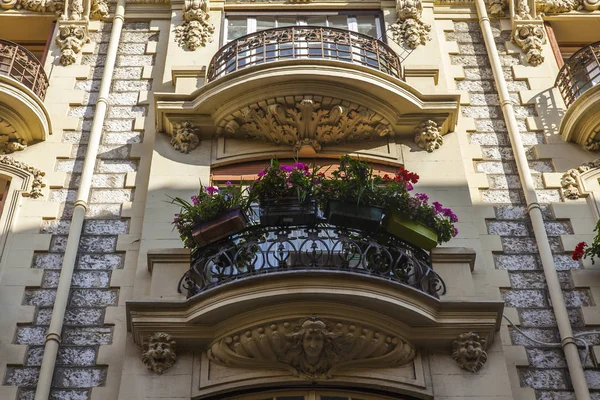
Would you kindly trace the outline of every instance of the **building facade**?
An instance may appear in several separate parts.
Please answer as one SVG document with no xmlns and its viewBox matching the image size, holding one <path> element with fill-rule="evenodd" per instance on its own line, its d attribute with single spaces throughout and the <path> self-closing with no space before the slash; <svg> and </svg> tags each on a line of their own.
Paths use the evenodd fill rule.
<svg viewBox="0 0 600 400">
<path fill-rule="evenodd" d="M 0 0 L 0 399 L 600 399 L 600 271 L 589 260 L 577 261 L 570 257 L 578 242 L 591 242 L 600 215 L 600 3 L 592 0 Z M 189 198 L 201 185 L 251 181 L 272 158 L 332 166 L 344 153 L 371 162 L 375 170 L 393 171 L 402 166 L 420 175 L 419 190 L 456 211 L 458 236 L 429 252 L 362 231 L 351 235 L 324 225 L 312 230 L 264 228 L 259 235 L 221 241 L 214 253 L 186 250 L 173 227 L 173 196 Z M 265 256 L 257 268 L 232 262 L 231 251 L 256 244 Z M 371 261 L 367 248 L 389 254 L 389 261 Z M 338 260 L 322 262 L 315 249 Z M 350 247 L 363 254 L 341 257 Z"/>
</svg>

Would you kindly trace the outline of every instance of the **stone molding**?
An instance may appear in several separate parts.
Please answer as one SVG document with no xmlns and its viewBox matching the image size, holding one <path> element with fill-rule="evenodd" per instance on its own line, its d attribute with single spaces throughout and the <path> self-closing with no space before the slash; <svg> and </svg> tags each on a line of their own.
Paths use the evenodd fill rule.
<svg viewBox="0 0 600 400">
<path fill-rule="evenodd" d="M 542 54 L 542 46 L 546 41 L 545 33 L 543 25 L 539 24 L 525 24 L 523 25 L 518 25 L 513 32 L 512 38 L 515 44 L 517 44 L 525 53 L 526 62 L 533 66 L 538 66 L 542 64 L 544 60 L 544 56 Z"/>
<path fill-rule="evenodd" d="M 443 143 L 443 138 L 439 130 L 436 122 L 431 120 L 424 120 L 415 130 L 414 142 L 422 149 L 426 150 L 428 152 L 432 152 L 437 149 L 440 148 Z"/>
<path fill-rule="evenodd" d="M 11 157 L 3 156 L 0 159 L 0 164 L 16 168 L 32 176 L 33 180 L 30 191 L 22 193 L 24 197 L 38 198 L 42 196 L 42 188 L 46 186 L 43 182 L 43 178 L 45 175 L 45 173 L 38 169 L 30 165 L 20 161 L 18 161 Z M 2 168 L 0 165 L 0 169 Z"/>
<path fill-rule="evenodd" d="M 584 164 L 576 168 L 568 170 L 562 177 L 561 180 L 562 191 L 565 198 L 574 200 L 584 196 L 586 194 L 582 185 L 581 179 L 581 175 L 591 170 L 600 168 L 600 158 Z"/>
<path fill-rule="evenodd" d="M 398 45 L 405 45 L 409 48 L 414 49 L 421 45 L 425 45 L 426 41 L 430 40 L 429 33 L 432 27 L 422 21 L 422 5 L 421 0 L 396 0 L 396 11 L 397 21 L 389 27 L 392 34 L 392 38 Z"/>
<path fill-rule="evenodd" d="M 468 332 L 458 336 L 457 340 L 453 342 L 453 347 L 452 358 L 456 361 L 460 368 L 474 373 L 480 370 L 487 360 L 488 356 L 485 350 L 486 346 L 486 340 L 482 338 L 477 334 L 473 332 Z"/>
<path fill-rule="evenodd" d="M 207 43 L 212 42 L 212 36 L 215 30 L 214 25 L 210 24 L 209 0 L 184 0 L 183 13 L 184 22 L 175 29 L 176 40 L 181 47 L 185 47 L 193 51 L 201 47 L 205 47 Z"/>
<path fill-rule="evenodd" d="M 223 133 L 238 138 L 249 138 L 262 140 L 276 144 L 293 146 L 293 151 L 298 151 L 305 146 L 311 147 L 317 152 L 322 149 L 322 145 L 333 144 L 349 141 L 355 141 L 387 136 L 392 131 L 389 122 L 382 116 L 364 107 L 333 98 L 323 98 L 320 103 L 309 96 L 299 101 L 279 101 L 272 99 L 245 107 L 224 119 L 219 125 L 223 127 Z"/>
<path fill-rule="evenodd" d="M 228 335 L 211 344 L 208 353 L 209 359 L 223 365 L 233 367 L 268 368 L 286 369 L 294 376 L 309 379 L 329 379 L 338 371 L 347 368 L 387 368 L 406 364 L 413 360 L 416 352 L 414 346 L 404 339 L 391 334 L 366 325 L 359 325 L 345 321 L 327 321 L 319 317 L 313 316 L 296 322 L 282 321 L 269 322 Z"/>
<path fill-rule="evenodd" d="M 76 54 L 80 53 L 83 46 L 90 41 L 90 40 L 86 23 L 76 23 L 73 21 L 65 21 L 63 22 L 59 22 L 58 34 L 56 38 L 56 42 L 60 47 L 61 51 L 60 64 L 67 66 L 76 62 Z"/>
<path fill-rule="evenodd" d="M 158 332 L 151 335 L 149 335 L 143 345 L 144 351 L 142 355 L 142 361 L 148 369 L 160 375 L 166 370 L 170 368 L 175 364 L 176 358 L 176 343 L 169 334 L 162 332 Z"/>
<path fill-rule="evenodd" d="M 170 142 L 174 149 L 182 153 L 188 153 L 193 150 L 197 148 L 200 142 L 198 134 L 198 128 L 193 124 L 189 121 L 185 121 L 179 124 L 175 124 L 172 136 Z"/>
</svg>

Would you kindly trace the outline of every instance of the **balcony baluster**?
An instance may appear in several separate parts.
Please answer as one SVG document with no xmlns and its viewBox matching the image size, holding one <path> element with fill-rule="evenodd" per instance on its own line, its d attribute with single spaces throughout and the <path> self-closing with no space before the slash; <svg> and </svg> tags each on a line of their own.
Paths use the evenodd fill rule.
<svg viewBox="0 0 600 400">
<path fill-rule="evenodd" d="M 23 47 L 13 42 L 0 39 L 0 75 L 5 75 L 19 82 L 33 91 L 38 98 L 43 101 L 45 96 L 48 85 L 48 79 L 40 62 L 33 54 Z"/>
</svg>

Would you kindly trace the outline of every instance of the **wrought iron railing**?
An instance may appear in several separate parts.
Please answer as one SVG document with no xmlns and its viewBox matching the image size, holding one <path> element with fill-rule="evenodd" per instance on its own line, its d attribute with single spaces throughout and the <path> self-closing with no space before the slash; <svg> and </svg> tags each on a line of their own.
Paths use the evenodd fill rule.
<svg viewBox="0 0 600 400">
<path fill-rule="evenodd" d="M 247 35 L 232 41 L 220 49 L 211 60 L 206 77 L 208 82 L 228 74 L 251 66 L 271 62 L 295 59 L 319 59 L 344 61 L 376 69 L 399 79 L 402 77 L 400 58 L 388 45 L 372 37 L 355 32 L 334 28 L 311 26 L 292 26 L 265 30 Z"/>
<path fill-rule="evenodd" d="M 8 76 L 21 83 L 30 89 L 37 95 L 40 100 L 44 100 L 48 84 L 48 80 L 42 65 L 38 59 L 33 54 L 23 47 L 13 42 L 0 39 L 0 75 Z"/>
<path fill-rule="evenodd" d="M 337 271 L 345 273 L 371 275 L 414 288 L 437 298 L 446 292 L 445 284 L 438 274 L 430 267 L 430 258 L 427 252 L 412 246 L 391 235 L 382 232 L 370 233 L 352 229 L 344 229 L 323 224 L 315 227 L 300 226 L 290 227 L 276 227 L 254 226 L 209 246 L 198 249 L 192 254 L 192 266 L 180 280 L 178 289 L 180 293 L 187 290 L 187 296 L 191 297 L 208 289 L 234 281 L 240 280 L 257 275 L 296 271 Z"/>
<path fill-rule="evenodd" d="M 568 107 L 585 92 L 600 83 L 600 42 L 596 42 L 581 49 L 571 56 L 561 69 L 557 77 L 555 86 L 558 88 L 567 106 Z"/>
</svg>

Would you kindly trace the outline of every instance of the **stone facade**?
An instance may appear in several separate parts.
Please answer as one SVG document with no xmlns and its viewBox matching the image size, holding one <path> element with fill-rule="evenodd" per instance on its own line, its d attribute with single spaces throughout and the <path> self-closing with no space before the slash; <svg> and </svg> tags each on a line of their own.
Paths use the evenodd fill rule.
<svg viewBox="0 0 600 400">
<path fill-rule="evenodd" d="M 391 396 L 406 393 L 426 398 L 575 400 L 546 281 L 491 66 L 473 4 L 461 2 L 454 14 L 452 0 L 423 4 L 419 1 L 381 2 L 381 18 L 390 30 L 387 44 L 403 58 L 404 82 L 387 77 L 384 69 L 370 75 L 368 62 L 357 68 L 334 61 L 320 66 L 325 74 L 341 73 L 335 92 L 319 93 L 326 79 L 312 83 L 307 72 L 286 59 L 288 70 L 269 71 L 268 63 L 253 65 L 247 84 L 241 69 L 233 77 L 210 76 L 209 62 L 223 44 L 223 14 L 271 12 L 279 7 L 300 12 L 313 6 L 305 1 L 187 1 L 169 5 L 156 0 L 129 4 L 120 40 L 81 239 L 79 244 L 50 395 L 51 400 L 201 398 L 258 387 L 266 390 L 292 386 L 318 391 L 311 381 L 331 380 L 330 386 L 356 384 L 356 391 L 377 388 Z M 433 268 L 447 282 L 448 292 L 438 301 L 398 290 L 402 325 L 388 314 L 385 318 L 308 299 L 293 304 L 284 316 L 277 303 L 257 300 L 253 309 L 227 309 L 217 316 L 203 309 L 207 296 L 189 300 L 176 290 L 180 278 L 189 268 L 189 258 L 170 222 L 178 208 L 168 204 L 168 196 L 189 196 L 211 179 L 211 169 L 242 162 L 307 155 L 318 158 L 347 153 L 417 172 L 426 193 L 457 211 L 459 235 L 431 257 Z M 16 217 L 6 234 L 0 267 L 0 306 L 8 310 L 0 318 L 0 398 L 30 400 L 34 397 L 93 120 L 96 113 L 114 12 L 104 3 L 93 2 L 99 21 L 79 22 L 88 35 L 64 59 L 64 39 L 52 40 L 45 70 L 49 77 L 49 94 L 44 103 L 53 126 L 53 134 L 14 153 L 0 167 L 21 166 L 33 181 L 6 212 Z M 593 181 L 596 155 L 562 139 L 557 132 L 565 107 L 553 86 L 558 67 L 544 32 L 533 45 L 516 42 L 506 4 L 494 2 L 492 29 L 545 224 L 573 331 L 592 331 L 599 323 L 600 270 L 588 262 L 572 261 L 570 254 L 577 242 L 593 237 L 600 185 L 583 188 L 584 178 Z M 490 337 L 469 327 L 440 339 L 432 335 L 423 346 L 412 329 L 424 321 L 406 305 L 420 302 L 439 313 L 438 304 L 504 302 L 503 314 L 517 325 L 497 321 Z M 305 350 L 303 329 L 323 336 L 335 351 L 320 353 L 312 365 L 298 354 L 288 357 L 285 340 Z M 600 400 L 600 370 L 593 361 L 600 349 L 600 332 L 586 337 L 590 350 L 584 371 L 593 399 Z M 432 99 L 428 111 L 415 109 L 400 117 L 388 102 L 392 95 L 376 86 L 396 82 L 395 97 Z M 23 8 L 53 19 L 56 6 L 37 8 L 20 1 L 1 6 L 0 23 Z M 171 306 L 154 331 L 151 321 L 125 308 Z M 577 195 L 564 196 L 561 181 L 565 172 L 589 164 L 572 178 Z M 330 277 L 321 282 L 334 296 L 348 288 Z M 356 352 L 351 358 L 340 355 L 341 343 Z M 276 85 L 259 87 L 259 79 L 273 79 Z M 356 350 L 368 339 L 371 353 Z M 311 118 L 290 120 L 307 109 Z M 473 248 L 471 259 L 455 249 Z M 298 76 L 303 92 L 287 77 Z M 255 340 L 263 351 L 248 352 Z M 456 96 L 456 108 L 442 106 Z M 315 10 L 334 7 L 319 1 Z M 365 8 L 355 0 L 349 10 Z M 359 81 L 352 89 L 344 87 L 350 80 Z M 263 294 L 256 287 L 247 297 Z M 208 105 L 201 99 L 215 95 Z"/>
</svg>

